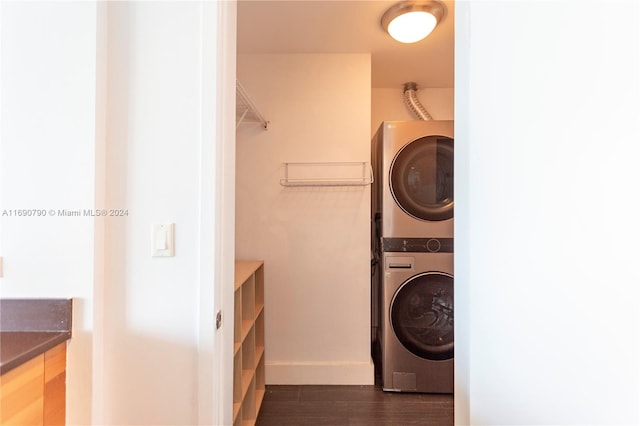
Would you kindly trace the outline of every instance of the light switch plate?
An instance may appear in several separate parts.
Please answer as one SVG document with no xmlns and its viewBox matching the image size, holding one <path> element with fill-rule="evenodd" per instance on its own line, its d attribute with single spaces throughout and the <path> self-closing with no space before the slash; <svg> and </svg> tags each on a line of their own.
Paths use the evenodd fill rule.
<svg viewBox="0 0 640 426">
<path fill-rule="evenodd" d="M 1 255 L 0 258 L 0 278 L 3 277 L 3 259 Z"/>
<path fill-rule="evenodd" d="M 152 257 L 174 257 L 174 223 L 166 223 L 164 224 L 152 224 Z"/>
</svg>

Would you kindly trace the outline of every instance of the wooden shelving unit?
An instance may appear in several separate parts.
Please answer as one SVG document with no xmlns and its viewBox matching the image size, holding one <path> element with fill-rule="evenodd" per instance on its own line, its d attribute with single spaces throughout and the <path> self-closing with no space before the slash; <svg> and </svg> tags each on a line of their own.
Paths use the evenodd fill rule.
<svg viewBox="0 0 640 426">
<path fill-rule="evenodd" d="M 258 260 L 236 261 L 235 265 L 234 336 L 234 384 L 233 407 L 233 426 L 254 425 L 265 393 L 265 367 L 264 350 L 265 346 L 264 325 L 264 271 L 263 262 Z"/>
</svg>

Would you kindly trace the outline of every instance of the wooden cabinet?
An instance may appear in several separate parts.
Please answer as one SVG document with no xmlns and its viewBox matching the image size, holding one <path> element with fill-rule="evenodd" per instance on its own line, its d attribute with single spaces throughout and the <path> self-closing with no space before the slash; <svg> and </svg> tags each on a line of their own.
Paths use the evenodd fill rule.
<svg viewBox="0 0 640 426">
<path fill-rule="evenodd" d="M 41 354 L 2 375 L 0 379 L 1 398 L 0 425 L 43 425 L 44 389 L 44 354 Z"/>
<path fill-rule="evenodd" d="M 236 261 L 235 270 L 235 301 L 234 324 L 234 370 L 233 425 L 254 425 L 265 393 L 265 361 L 264 356 L 265 346 L 264 311 L 264 269 L 262 261 Z"/>
<path fill-rule="evenodd" d="M 59 426 L 65 425 L 66 381 L 66 343 L 63 343 L 44 353 L 44 373 L 45 377 L 44 386 L 44 398 L 43 417 L 45 426 Z"/>
<path fill-rule="evenodd" d="M 65 419 L 66 343 L 62 343 L 46 352 L 36 356 L 23 364 L 7 372 L 0 377 L 0 424 L 4 426 L 13 425 L 65 425 Z"/>
</svg>

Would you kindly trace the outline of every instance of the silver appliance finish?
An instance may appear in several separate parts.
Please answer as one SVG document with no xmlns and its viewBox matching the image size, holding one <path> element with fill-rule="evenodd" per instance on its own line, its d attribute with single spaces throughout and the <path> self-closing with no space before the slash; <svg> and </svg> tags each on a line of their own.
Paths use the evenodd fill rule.
<svg viewBox="0 0 640 426">
<path fill-rule="evenodd" d="M 374 184 L 372 204 L 375 210 L 372 215 L 379 214 L 380 222 L 377 237 L 417 237 L 448 238 L 453 237 L 453 217 L 443 220 L 424 220 L 416 217 L 402 208 L 397 201 L 390 183 L 392 168 L 397 167 L 398 163 L 393 164 L 400 151 L 417 140 L 432 136 L 440 136 L 453 139 L 454 121 L 442 121 L 432 120 L 426 121 L 416 120 L 414 121 L 389 121 L 383 122 L 373 140 L 372 155 L 372 165 L 374 169 L 374 175 L 377 180 Z M 435 163 L 435 152 L 423 151 L 424 159 L 419 160 L 427 163 L 431 161 Z M 435 164 L 425 164 L 429 168 L 436 170 Z M 451 212 L 453 208 L 453 197 L 450 201 Z M 451 147 L 451 159 L 454 154 Z"/>
<path fill-rule="evenodd" d="M 385 391 L 439 393 L 453 393 L 454 382 L 453 369 L 454 364 L 453 351 L 453 253 L 385 252 L 382 257 L 383 272 L 381 297 L 382 301 L 381 320 L 381 360 L 382 386 Z M 422 317 L 415 322 L 422 324 L 412 330 L 417 335 L 429 333 L 431 341 L 442 339 L 449 350 L 442 353 L 435 353 L 434 359 L 428 359 L 414 354 L 415 350 L 410 349 L 400 340 L 392 322 L 392 311 L 398 295 L 405 286 L 415 284 L 415 278 L 425 274 L 430 274 L 446 280 L 450 276 L 450 284 L 443 280 L 442 290 L 438 289 L 439 284 L 434 288 L 424 289 L 423 296 L 427 293 L 425 304 L 415 300 L 416 294 L 407 302 L 415 308 L 414 316 Z"/>
</svg>

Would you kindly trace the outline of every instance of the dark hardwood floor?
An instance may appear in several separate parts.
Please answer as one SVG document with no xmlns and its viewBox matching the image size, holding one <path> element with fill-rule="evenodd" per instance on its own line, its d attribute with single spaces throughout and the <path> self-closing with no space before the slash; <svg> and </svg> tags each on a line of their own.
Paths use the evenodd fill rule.
<svg viewBox="0 0 640 426">
<path fill-rule="evenodd" d="M 414 426 L 414 425 L 449 426 L 453 425 L 454 395 L 398 393 L 383 392 L 379 385 L 371 386 L 322 386 L 314 385 L 294 386 L 290 385 L 282 386 L 268 385 L 257 422 L 257 426 L 277 426 L 294 425 L 309 426 L 322 425 L 331 426 L 356 425 L 360 426 L 381 425 Z"/>
</svg>

